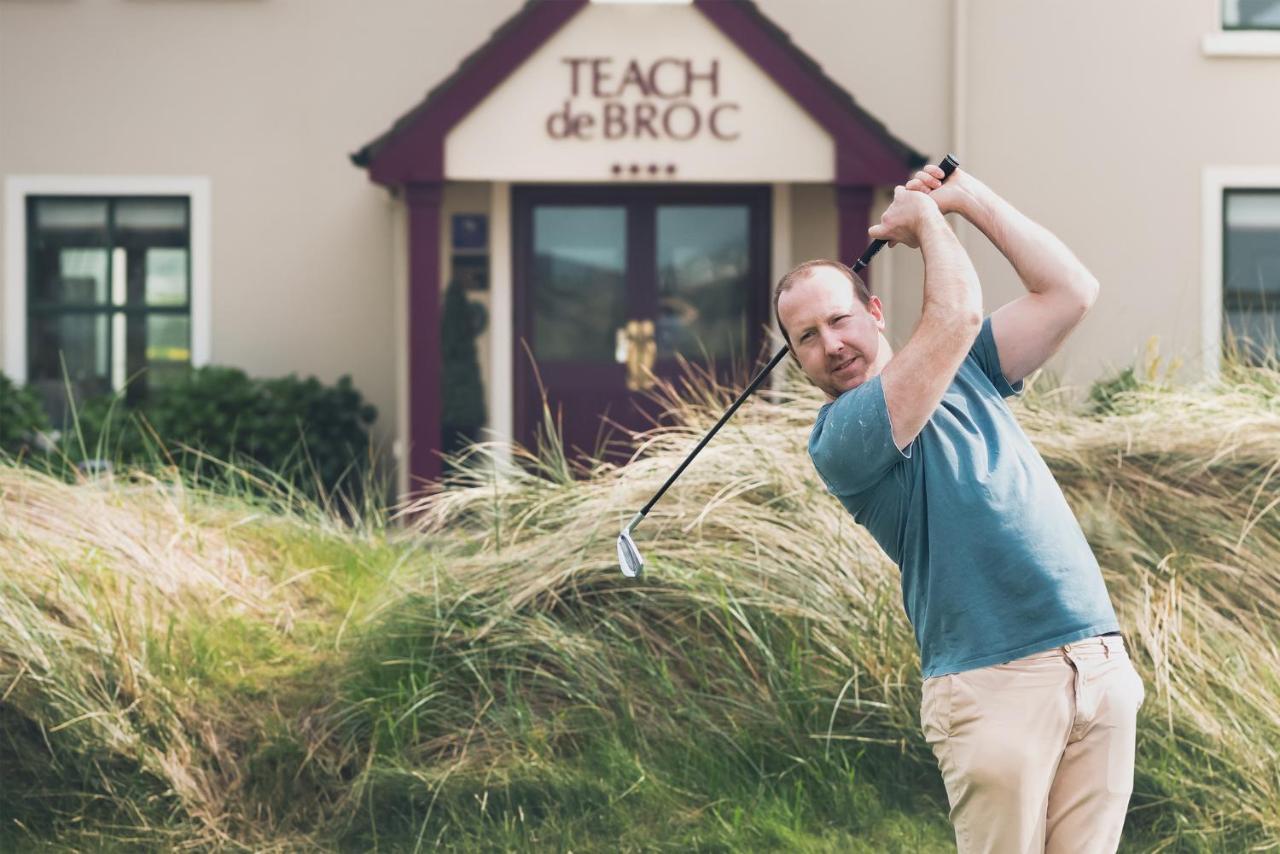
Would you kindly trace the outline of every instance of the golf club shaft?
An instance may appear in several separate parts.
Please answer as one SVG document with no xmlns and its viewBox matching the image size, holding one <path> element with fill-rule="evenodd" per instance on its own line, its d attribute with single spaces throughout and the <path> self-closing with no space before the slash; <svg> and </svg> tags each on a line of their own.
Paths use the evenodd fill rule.
<svg viewBox="0 0 1280 854">
<path fill-rule="evenodd" d="M 703 448 L 743 403 L 756 389 L 786 355 L 789 349 L 785 346 L 776 353 L 765 367 L 760 371 L 737 399 L 636 516 L 628 526 L 629 530 L 634 528 L 663 495 Z M 882 239 L 875 239 L 850 268 L 856 273 L 868 266 L 870 261 L 887 242 Z M 958 166 L 958 161 L 949 153 L 937 166 L 943 171 L 943 181 L 952 174 Z"/>
</svg>

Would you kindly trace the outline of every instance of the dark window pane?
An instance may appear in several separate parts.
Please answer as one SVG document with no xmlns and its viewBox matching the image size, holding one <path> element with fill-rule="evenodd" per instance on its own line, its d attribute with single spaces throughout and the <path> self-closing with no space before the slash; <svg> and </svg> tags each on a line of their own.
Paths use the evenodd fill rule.
<svg viewBox="0 0 1280 854">
<path fill-rule="evenodd" d="M 116 201 L 114 215 L 115 238 L 121 245 L 136 246 L 171 246 L 180 247 L 188 245 L 188 215 L 186 199 L 164 198 L 142 198 L 138 199 L 121 199 Z"/>
<path fill-rule="evenodd" d="M 1223 0 L 1223 27 L 1228 28 L 1250 28 L 1265 29 L 1280 28 L 1280 0 Z"/>
<path fill-rule="evenodd" d="M 1248 345 L 1239 341 L 1241 352 L 1257 355 L 1265 347 L 1275 354 L 1274 318 L 1280 309 L 1280 191 L 1236 191 L 1226 193 L 1224 224 L 1224 315 L 1227 319 L 1226 329 L 1233 338 L 1249 337 Z"/>
<path fill-rule="evenodd" d="M 1280 295 L 1280 192 L 1228 191 L 1226 196 L 1224 249 L 1226 254 L 1226 273 L 1225 286 L 1227 291 L 1263 295 Z"/>
<path fill-rule="evenodd" d="M 61 304 L 101 305 L 108 301 L 109 255 L 108 202 L 99 200 L 55 199 L 33 199 L 31 205 L 28 269 L 30 286 L 29 301 L 32 305 Z"/>
<path fill-rule="evenodd" d="M 1227 310 L 1225 314 L 1227 334 L 1230 338 L 1225 342 L 1228 349 L 1233 349 L 1248 362 L 1258 364 L 1280 353 L 1277 344 L 1277 331 L 1280 327 L 1280 311 L 1251 311 Z"/>
<path fill-rule="evenodd" d="M 33 199 L 34 214 L 34 224 L 37 230 L 53 235 L 91 232 L 101 236 L 104 242 L 108 218 L 108 201 L 99 199 L 55 198 Z"/>
<path fill-rule="evenodd" d="M 657 260 L 660 307 L 655 329 L 659 358 L 673 358 L 677 352 L 692 360 L 708 356 L 719 360 L 744 355 L 748 324 L 749 272 L 749 208 L 744 205 L 716 206 L 659 206 L 657 213 Z"/>
<path fill-rule="evenodd" d="M 31 317 L 30 323 L 28 384 L 38 389 L 54 427 L 59 427 L 68 411 L 62 366 L 65 361 L 66 374 L 77 400 L 111 392 L 111 364 L 109 318 L 107 314 L 82 313 Z"/>
<path fill-rule="evenodd" d="M 622 207 L 579 207 L 537 206 L 533 212 L 534 259 L 532 281 L 534 305 L 533 352 L 539 361 L 564 361 L 615 362 L 616 330 L 625 326 L 626 298 L 626 210 Z"/>
</svg>

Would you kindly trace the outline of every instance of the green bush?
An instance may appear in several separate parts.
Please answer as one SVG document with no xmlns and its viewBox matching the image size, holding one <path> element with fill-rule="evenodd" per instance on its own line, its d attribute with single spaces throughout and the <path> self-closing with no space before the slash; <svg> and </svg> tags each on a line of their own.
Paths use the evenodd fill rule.
<svg viewBox="0 0 1280 854">
<path fill-rule="evenodd" d="M 1095 415 L 1113 414 L 1117 412 L 1123 395 L 1138 390 L 1141 386 L 1133 367 L 1127 367 L 1111 376 L 1105 377 L 1093 383 L 1088 394 L 1089 412 Z"/>
<path fill-rule="evenodd" d="M 0 372 L 0 451 L 15 455 L 30 451 L 36 432 L 49 430 L 48 421 L 37 395 L 33 389 L 17 386 L 4 374 Z"/>
<path fill-rule="evenodd" d="M 1152 335 L 1146 342 L 1143 354 L 1135 364 L 1098 379 L 1091 386 L 1088 393 L 1087 412 L 1094 416 L 1132 414 L 1145 408 L 1146 404 L 1144 396 L 1172 388 L 1174 376 L 1183 363 L 1179 358 L 1162 359 L 1159 353 L 1158 337 Z M 1245 386 L 1255 385 L 1259 380 L 1250 375 Z"/>
<path fill-rule="evenodd" d="M 376 418 L 376 408 L 364 402 L 348 375 L 341 377 L 335 386 L 326 386 L 314 377 L 303 380 L 293 375 L 271 379 L 253 379 L 235 367 L 199 367 L 175 384 L 151 389 L 146 401 L 136 406 L 125 405 L 119 396 L 91 399 L 79 411 L 79 434 L 70 430 L 64 440 L 68 454 L 132 464 L 171 460 L 191 470 L 202 465 L 199 453 L 232 463 L 247 459 L 281 476 L 310 495 L 318 494 L 317 485 L 331 493 L 341 482 L 357 486 L 370 466 L 368 428 Z"/>
</svg>

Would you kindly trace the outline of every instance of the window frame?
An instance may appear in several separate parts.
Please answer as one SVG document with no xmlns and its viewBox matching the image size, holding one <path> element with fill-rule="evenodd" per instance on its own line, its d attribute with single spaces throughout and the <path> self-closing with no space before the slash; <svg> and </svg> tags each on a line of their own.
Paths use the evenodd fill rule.
<svg viewBox="0 0 1280 854">
<path fill-rule="evenodd" d="M 1225 264 L 1226 192 L 1231 191 L 1261 191 L 1280 192 L 1280 166 L 1266 167 L 1208 166 L 1202 171 L 1202 233 L 1201 296 L 1202 314 L 1201 337 L 1202 365 L 1206 377 L 1215 379 L 1219 376 L 1224 336 Z"/>
<path fill-rule="evenodd" d="M 27 175 L 7 177 L 5 183 L 5 257 L 2 361 L 0 367 L 14 383 L 26 384 L 28 380 L 28 240 L 28 197 L 128 197 L 185 196 L 189 206 L 189 232 L 191 363 L 194 368 L 211 362 L 211 182 L 207 176 L 95 176 Z"/>
</svg>

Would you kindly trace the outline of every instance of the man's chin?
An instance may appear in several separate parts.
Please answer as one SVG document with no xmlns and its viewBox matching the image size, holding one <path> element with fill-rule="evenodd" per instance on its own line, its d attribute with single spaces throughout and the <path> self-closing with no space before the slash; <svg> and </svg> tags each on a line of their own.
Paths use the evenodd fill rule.
<svg viewBox="0 0 1280 854">
<path fill-rule="evenodd" d="M 828 395 L 833 398 L 838 397 L 842 394 L 859 386 L 865 381 L 865 377 L 859 375 L 844 379 L 832 378 L 829 385 L 825 389 Z"/>
</svg>

